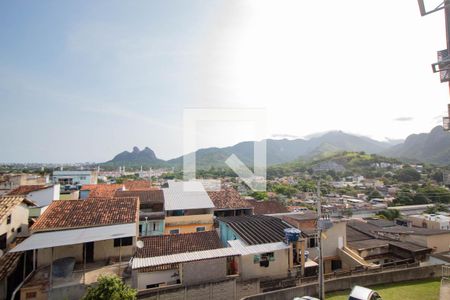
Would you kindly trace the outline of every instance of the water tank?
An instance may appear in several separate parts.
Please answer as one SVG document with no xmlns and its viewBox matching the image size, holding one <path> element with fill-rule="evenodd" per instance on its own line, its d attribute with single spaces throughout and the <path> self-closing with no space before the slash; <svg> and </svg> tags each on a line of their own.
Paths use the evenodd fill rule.
<svg viewBox="0 0 450 300">
<path fill-rule="evenodd" d="M 61 258 L 54 261 L 53 264 L 53 269 L 52 273 L 54 277 L 67 277 L 71 275 L 73 271 L 75 263 L 75 258 L 73 257 L 64 257 L 66 258 Z"/>
<path fill-rule="evenodd" d="M 288 229 L 284 229 L 285 237 L 286 241 L 288 244 L 293 242 L 297 242 L 299 239 L 301 232 L 301 231 L 295 228 L 286 228 Z"/>
</svg>

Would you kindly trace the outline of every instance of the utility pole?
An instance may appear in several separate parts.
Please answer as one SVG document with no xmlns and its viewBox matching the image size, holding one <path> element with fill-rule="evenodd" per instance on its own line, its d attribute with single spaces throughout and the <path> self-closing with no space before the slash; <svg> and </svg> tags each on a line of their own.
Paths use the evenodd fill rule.
<svg viewBox="0 0 450 300">
<path fill-rule="evenodd" d="M 322 229 L 321 222 L 322 218 L 321 211 L 321 200 L 320 183 L 320 179 L 318 179 L 317 186 L 317 227 L 318 241 L 319 263 L 319 271 L 318 277 L 319 289 L 319 299 L 321 300 L 325 300 L 324 278 L 323 260 L 322 245 Z"/>
</svg>

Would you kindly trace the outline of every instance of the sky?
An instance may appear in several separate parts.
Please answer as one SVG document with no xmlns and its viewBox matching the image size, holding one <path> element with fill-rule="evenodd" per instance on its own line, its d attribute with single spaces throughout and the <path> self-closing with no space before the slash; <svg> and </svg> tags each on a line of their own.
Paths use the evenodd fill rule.
<svg viewBox="0 0 450 300">
<path fill-rule="evenodd" d="M 224 114 L 223 120 L 200 122 L 195 144 L 197 148 L 232 145 L 241 141 L 261 138 L 259 125 L 249 125 L 247 119 L 240 122 L 226 121 L 234 109 L 264 111 L 264 137 L 295 138 L 332 130 L 340 130 L 377 139 L 401 139 L 413 133 L 427 132 L 440 123 L 448 101 L 448 89 L 431 70 L 430 64 L 436 61 L 436 51 L 446 48 L 443 11 L 424 17 L 420 16 L 416 0 L 341 0 L 308 1 L 286 0 L 234 0 L 68 1 L 4 1 L 0 2 L 0 162 L 101 162 L 111 159 L 115 154 L 133 147 L 151 147 L 159 158 L 170 159 L 183 154 L 183 138 L 186 134 L 186 110 L 199 109 L 209 116 L 208 109 Z"/>
</svg>

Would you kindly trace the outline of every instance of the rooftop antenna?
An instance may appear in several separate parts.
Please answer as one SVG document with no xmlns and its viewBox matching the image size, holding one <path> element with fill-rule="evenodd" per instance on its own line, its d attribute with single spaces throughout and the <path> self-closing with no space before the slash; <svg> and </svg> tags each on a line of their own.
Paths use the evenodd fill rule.
<svg viewBox="0 0 450 300">
<path fill-rule="evenodd" d="M 426 5 L 432 0 L 418 0 L 419 9 L 422 17 L 436 12 L 444 9 L 445 17 L 446 39 L 447 48 L 443 50 L 437 51 L 437 57 L 438 61 L 432 64 L 432 69 L 434 73 L 440 73 L 440 81 L 443 83 L 448 81 L 449 89 L 449 95 L 450 93 L 450 58 L 449 54 L 450 46 L 450 0 L 445 0 L 441 2 L 437 6 L 429 8 L 430 4 Z M 448 108 L 447 116 L 443 117 L 443 127 L 445 131 L 450 131 L 450 105 L 449 103 Z"/>
</svg>

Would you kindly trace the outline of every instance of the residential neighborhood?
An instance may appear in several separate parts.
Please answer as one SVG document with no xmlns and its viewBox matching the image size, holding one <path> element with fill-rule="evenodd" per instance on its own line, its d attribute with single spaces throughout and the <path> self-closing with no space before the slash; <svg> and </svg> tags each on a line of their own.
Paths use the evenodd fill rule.
<svg viewBox="0 0 450 300">
<path fill-rule="evenodd" d="M 232 0 L 154 0 L 148 1 L 80 0 L 0 1 L 0 300 L 450 300 L 450 0 L 368 1 Z"/>
<path fill-rule="evenodd" d="M 440 268 L 450 262 L 450 233 L 446 206 L 440 204 L 433 209 L 434 205 L 392 206 L 396 194 L 385 189 L 383 183 L 376 189 L 359 176 L 361 193 L 353 196 L 338 193 L 340 186 L 318 198 L 315 193 L 302 191 L 292 194 L 290 198 L 280 186 L 296 188 L 299 176 L 293 176 L 288 179 L 278 178 L 269 181 L 269 198 L 261 199 L 251 191 L 241 192 L 237 180 L 223 178 L 221 190 L 208 191 L 201 181 L 184 181 L 176 179 L 161 179 L 153 181 L 146 179 L 126 180 L 122 183 L 91 183 L 81 184 L 69 192 L 61 182 L 38 185 L 22 185 L 9 190 L 0 198 L 2 217 L 0 271 L 2 281 L 1 299 L 78 299 L 105 274 L 118 276 L 127 285 L 137 290 L 138 299 L 151 299 L 165 295 L 190 299 L 200 295 L 209 295 L 207 299 L 229 298 L 238 299 L 287 288 L 300 287 L 318 277 L 320 260 L 326 279 L 339 278 L 353 274 L 394 271 L 403 272 L 411 268 Z M 394 218 L 387 218 L 389 210 L 399 212 Z M 320 218 L 317 212 L 318 202 L 323 212 Z M 386 206 L 377 205 L 386 199 Z"/>
</svg>

